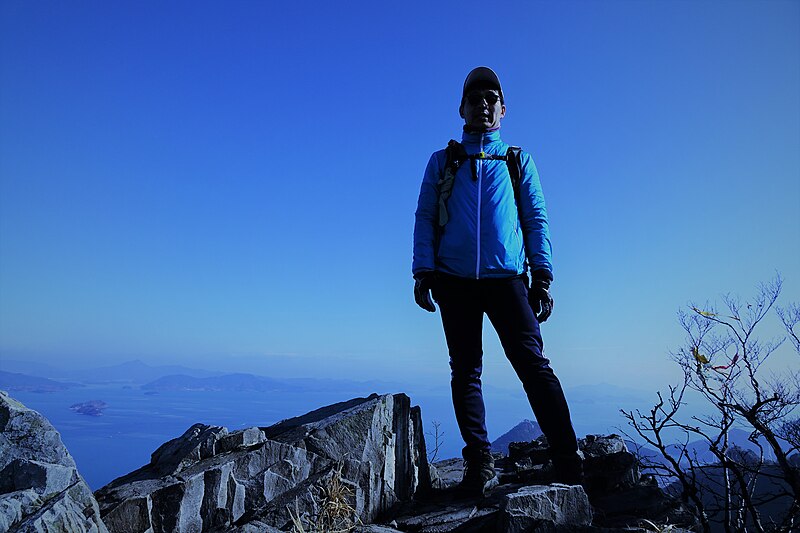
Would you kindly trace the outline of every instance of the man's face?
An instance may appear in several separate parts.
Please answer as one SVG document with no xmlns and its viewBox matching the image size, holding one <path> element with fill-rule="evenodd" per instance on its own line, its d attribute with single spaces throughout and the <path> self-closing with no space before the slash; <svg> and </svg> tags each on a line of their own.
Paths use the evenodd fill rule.
<svg viewBox="0 0 800 533">
<path fill-rule="evenodd" d="M 499 91 L 491 88 L 475 88 L 469 90 L 466 94 L 460 109 L 460 113 L 468 129 L 480 131 L 484 131 L 495 128 L 500 127 L 500 120 L 504 117 L 506 110 L 505 106 L 501 103 Z"/>
</svg>

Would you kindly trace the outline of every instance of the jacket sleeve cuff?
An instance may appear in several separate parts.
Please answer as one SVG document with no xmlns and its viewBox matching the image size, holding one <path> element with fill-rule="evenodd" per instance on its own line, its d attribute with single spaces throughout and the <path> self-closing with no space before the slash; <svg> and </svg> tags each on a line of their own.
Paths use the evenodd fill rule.
<svg viewBox="0 0 800 533">
<path fill-rule="evenodd" d="M 553 282 L 553 275 L 549 270 L 540 268 L 532 271 L 531 273 L 531 277 L 533 281 L 542 281 Z"/>
<path fill-rule="evenodd" d="M 417 280 L 421 280 L 428 277 L 432 276 L 435 272 L 432 270 L 423 270 L 417 272 L 413 274 L 414 279 Z"/>
</svg>

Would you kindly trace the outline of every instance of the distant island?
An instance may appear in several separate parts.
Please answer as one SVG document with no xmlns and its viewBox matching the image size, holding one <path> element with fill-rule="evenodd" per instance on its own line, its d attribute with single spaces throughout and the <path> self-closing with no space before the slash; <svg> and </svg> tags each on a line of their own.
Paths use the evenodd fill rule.
<svg viewBox="0 0 800 533">
<path fill-rule="evenodd" d="M 296 392 L 300 391 L 348 393 L 355 396 L 375 390 L 404 389 L 404 384 L 389 381 L 371 380 L 364 382 L 346 379 L 318 378 L 275 378 L 245 373 L 224 373 L 175 365 L 151 366 L 139 360 L 128 361 L 117 365 L 102 367 L 83 367 L 57 368 L 30 361 L 12 360 L 1 360 L 0 367 L 0 390 L 38 393 L 59 392 L 75 387 L 84 387 L 88 385 L 111 385 L 120 386 L 124 389 L 142 389 L 145 394 L 152 395 L 162 392 L 235 392 L 244 391 L 267 392 Z"/>
<path fill-rule="evenodd" d="M 0 371 L 0 389 L 8 391 L 23 392 L 45 393 L 62 391 L 76 387 L 82 387 L 83 385 L 72 383 L 66 383 L 53 380 L 47 378 L 39 377 L 18 373 Z"/>
<path fill-rule="evenodd" d="M 71 405 L 70 409 L 79 414 L 90 416 L 101 416 L 103 411 L 109 406 L 106 402 L 99 400 L 92 400 L 86 402 L 78 403 Z"/>
</svg>

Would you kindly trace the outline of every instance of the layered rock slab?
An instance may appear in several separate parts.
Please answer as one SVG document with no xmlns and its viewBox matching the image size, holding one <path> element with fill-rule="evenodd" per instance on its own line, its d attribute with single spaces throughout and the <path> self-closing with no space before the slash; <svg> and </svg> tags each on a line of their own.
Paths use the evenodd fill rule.
<svg viewBox="0 0 800 533">
<path fill-rule="evenodd" d="M 391 522 L 390 526 L 407 533 L 425 533 L 548 532 L 552 531 L 589 533 L 595 531 L 591 528 L 592 514 L 591 505 L 582 487 L 561 485 L 545 486 L 527 486 L 516 484 L 504 484 L 495 489 L 487 497 L 467 496 L 454 487 L 433 491 L 430 496 L 406 506 Z"/>
<path fill-rule="evenodd" d="M 592 521 L 592 509 L 584 489 L 580 486 L 552 485 L 554 486 L 526 486 L 513 493 L 506 496 L 501 507 L 501 526 L 503 531 L 509 533 L 522 533 L 534 530 L 538 526 L 554 527 L 554 529 L 568 530 L 590 525 Z"/>
<path fill-rule="evenodd" d="M 108 531 L 100 517 L 100 510 L 91 490 L 78 472 L 74 461 L 61 440 L 60 435 L 47 419 L 12 398 L 5 391 L 0 391 L 0 532 L 12 531 L 17 532 L 65 531 L 72 533 L 93 532 L 103 533 Z"/>
<path fill-rule="evenodd" d="M 153 453 L 150 464 L 115 481 L 97 492 L 102 516 L 111 531 L 151 532 L 182 531 L 262 531 L 290 528 L 294 519 L 311 523 L 319 515 L 329 487 L 334 483 L 351 509 L 353 522 L 367 523 L 430 486 L 430 481 L 420 412 L 403 393 L 356 399 L 325 407 L 302 416 L 283 421 L 273 426 L 231 432 L 222 427 L 196 424 L 180 437 L 166 443 Z"/>
</svg>

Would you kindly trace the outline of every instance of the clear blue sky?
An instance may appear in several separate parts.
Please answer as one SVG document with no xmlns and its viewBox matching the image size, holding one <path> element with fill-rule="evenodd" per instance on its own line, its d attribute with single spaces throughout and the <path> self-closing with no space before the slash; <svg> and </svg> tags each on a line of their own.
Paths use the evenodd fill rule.
<svg viewBox="0 0 800 533">
<path fill-rule="evenodd" d="M 439 319 L 414 306 L 410 270 L 413 217 L 420 180 L 429 154 L 460 134 L 459 101 L 464 75 L 477 64 L 494 67 L 504 84 L 508 110 L 502 129 L 503 139 L 531 151 L 537 163 L 548 203 L 554 248 L 555 314 L 544 326 L 546 350 L 566 385 L 600 382 L 638 386 L 663 385 L 672 367 L 666 354 L 683 340 L 674 313 L 691 300 L 705 301 L 729 290 L 746 294 L 777 270 L 786 277 L 785 300 L 800 301 L 800 3 L 791 1 L 431 2 L 34 2 L 6 0 L 0 6 L 0 358 L 100 364 L 130 359 L 292 375 L 445 382 L 448 359 Z M 492 329 L 486 327 L 486 380 L 498 386 L 515 386 Z"/>
</svg>

